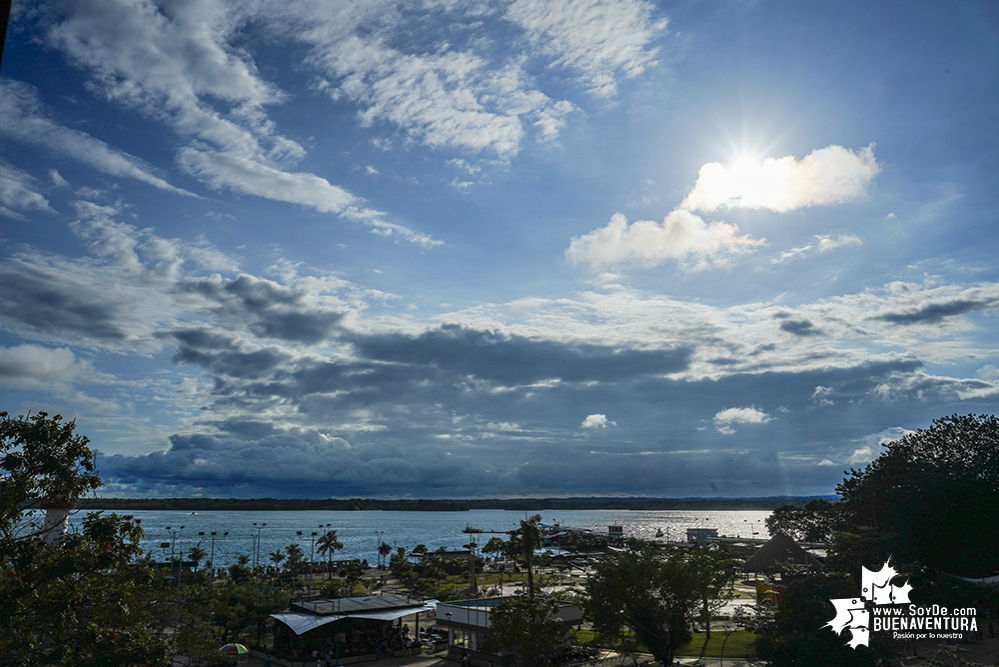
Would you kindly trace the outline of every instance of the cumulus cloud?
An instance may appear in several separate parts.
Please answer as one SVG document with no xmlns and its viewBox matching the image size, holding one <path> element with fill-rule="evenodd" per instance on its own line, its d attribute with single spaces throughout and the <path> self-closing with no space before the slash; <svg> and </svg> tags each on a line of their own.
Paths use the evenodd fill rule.
<svg viewBox="0 0 999 667">
<path fill-rule="evenodd" d="M 580 426 L 585 429 L 605 429 L 611 425 L 616 425 L 616 423 L 607 419 L 606 415 L 602 414 L 591 414 L 584 419 Z"/>
<path fill-rule="evenodd" d="M 694 213 L 676 208 L 660 223 L 652 221 L 636 221 L 629 224 L 624 214 L 616 213 L 606 227 L 572 239 L 565 255 L 571 263 L 587 263 L 595 267 L 604 267 L 633 262 L 648 265 L 655 265 L 667 259 L 705 261 L 720 255 L 745 252 L 765 242 L 740 233 L 737 225 L 721 222 L 708 223 Z"/>
<path fill-rule="evenodd" d="M 726 408 L 716 413 L 713 419 L 716 429 L 723 434 L 733 434 L 737 431 L 731 425 L 736 424 L 742 425 L 747 424 L 764 424 L 773 420 L 773 417 L 754 407 L 747 407 L 743 408 Z"/>
<path fill-rule="evenodd" d="M 855 152 L 839 146 L 830 146 L 811 153 L 800 161 L 790 156 L 778 159 L 768 158 L 761 163 L 743 161 L 731 166 L 714 163 L 703 165 L 691 193 L 661 222 L 639 221 L 629 224 L 623 214 L 617 213 L 606 227 L 572 238 L 565 254 L 569 262 L 588 264 L 596 268 L 632 263 L 650 266 L 669 260 L 700 260 L 686 264 L 691 268 L 702 268 L 726 256 L 748 252 L 766 241 L 740 232 L 737 225 L 720 221 L 706 222 L 697 212 L 715 212 L 720 208 L 763 208 L 784 212 L 807 206 L 836 204 L 860 198 L 879 169 L 870 146 Z M 818 235 L 819 251 L 826 252 L 842 246 L 861 244 L 860 239 L 853 235 L 828 236 Z M 803 254 L 813 247 L 809 244 L 781 254 L 775 263 Z"/>
<path fill-rule="evenodd" d="M 853 451 L 848 458 L 847 462 L 852 465 L 865 465 L 877 457 L 873 450 L 870 446 L 863 446 Z"/>
<path fill-rule="evenodd" d="M 88 365 L 77 360 L 73 352 L 67 348 L 48 348 L 31 344 L 0 349 L 0 381 L 7 385 L 36 390 L 42 389 L 50 390 L 54 387 L 65 387 L 87 370 Z"/>
<path fill-rule="evenodd" d="M 695 185 L 679 207 L 692 211 L 712 212 L 722 208 L 769 209 L 780 213 L 810 206 L 836 204 L 855 200 L 865 195 L 868 186 L 880 169 L 875 159 L 872 145 L 857 151 L 834 145 L 812 152 L 799 161 L 792 156 L 765 159 L 761 162 L 742 160 L 730 165 L 713 162 L 701 167 Z"/>
<path fill-rule="evenodd" d="M 851 234 L 837 235 L 839 236 L 823 235 L 815 235 L 819 245 L 819 252 L 829 252 L 842 247 L 851 246 L 858 246 L 863 245 L 863 241 L 858 236 Z"/>
</svg>

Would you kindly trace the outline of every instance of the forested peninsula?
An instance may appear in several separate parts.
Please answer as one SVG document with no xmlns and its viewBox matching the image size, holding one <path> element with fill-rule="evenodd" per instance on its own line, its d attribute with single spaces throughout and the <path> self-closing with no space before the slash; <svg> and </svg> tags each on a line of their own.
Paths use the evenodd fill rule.
<svg viewBox="0 0 999 667">
<path fill-rule="evenodd" d="M 527 510 L 772 510 L 783 505 L 802 505 L 818 497 L 773 496 L 753 498 L 661 498 L 627 497 L 521 498 L 493 499 L 382 499 L 362 498 L 340 499 L 284 499 L 266 498 L 250 499 L 228 498 L 97 498 L 81 499 L 77 505 L 82 509 L 135 510 L 237 511 L 242 510 L 277 510 L 286 511 L 309 510 L 360 511 L 369 510 L 412 511 L 465 511 L 482 509 Z M 823 496 L 822 499 L 834 499 L 836 496 Z"/>
</svg>

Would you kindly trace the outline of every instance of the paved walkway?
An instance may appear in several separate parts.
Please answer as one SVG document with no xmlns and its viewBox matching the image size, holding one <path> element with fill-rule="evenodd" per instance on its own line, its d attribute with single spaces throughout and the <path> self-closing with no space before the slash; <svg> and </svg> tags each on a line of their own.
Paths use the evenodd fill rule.
<svg viewBox="0 0 999 667">
<path fill-rule="evenodd" d="M 405 656 L 387 656 L 373 662 L 357 663 L 358 667 L 450 667 L 455 665 L 444 660 L 438 655 L 407 655 Z M 246 667 L 264 667 L 265 663 L 263 659 L 252 656 L 248 656 L 246 663 Z"/>
</svg>

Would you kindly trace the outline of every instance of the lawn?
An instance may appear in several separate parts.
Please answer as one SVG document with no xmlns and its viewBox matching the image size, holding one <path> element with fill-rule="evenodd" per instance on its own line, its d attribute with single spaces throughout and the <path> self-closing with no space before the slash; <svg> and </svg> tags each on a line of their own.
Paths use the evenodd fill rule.
<svg viewBox="0 0 999 667">
<path fill-rule="evenodd" d="M 714 631 L 704 654 L 707 657 L 722 657 L 722 646 L 724 643 L 724 657 L 737 658 L 749 658 L 756 635 L 745 631 Z M 592 629 L 580 628 L 575 635 L 579 644 L 615 650 L 622 652 L 648 653 L 646 647 L 639 642 L 630 631 L 617 638 L 596 635 Z M 704 641 L 705 633 L 694 633 L 692 641 L 677 650 L 677 655 L 690 656 L 700 656 Z"/>
</svg>

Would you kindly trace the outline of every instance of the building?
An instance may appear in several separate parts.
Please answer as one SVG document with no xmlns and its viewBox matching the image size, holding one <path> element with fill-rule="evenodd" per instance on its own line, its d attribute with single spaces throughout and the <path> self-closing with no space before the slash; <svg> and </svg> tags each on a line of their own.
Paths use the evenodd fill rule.
<svg viewBox="0 0 999 667">
<path fill-rule="evenodd" d="M 490 633 L 490 612 L 499 606 L 505 598 L 499 597 L 438 603 L 435 617 L 436 625 L 446 628 L 448 632 L 448 659 L 460 660 L 462 655 L 467 652 L 473 664 L 477 665 L 498 667 L 510 661 L 511 656 L 501 656 L 485 652 L 482 648 L 484 642 Z M 583 619 L 582 611 L 577 605 L 563 604 L 559 607 L 558 615 L 567 628 L 580 625 Z"/>
<path fill-rule="evenodd" d="M 292 603 L 287 612 L 270 615 L 275 620 L 274 649 L 280 652 L 309 654 L 313 648 L 334 647 L 342 664 L 374 658 L 377 652 L 401 649 L 407 637 L 414 638 L 419 637 L 419 626 L 422 614 L 424 619 L 429 618 L 436 606 L 436 600 L 425 601 L 398 595 L 385 595 L 330 599 L 318 599 Z M 404 632 L 403 619 L 412 616 L 413 628 L 408 632 Z"/>
</svg>

